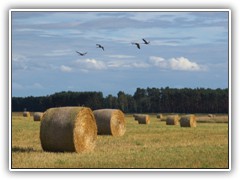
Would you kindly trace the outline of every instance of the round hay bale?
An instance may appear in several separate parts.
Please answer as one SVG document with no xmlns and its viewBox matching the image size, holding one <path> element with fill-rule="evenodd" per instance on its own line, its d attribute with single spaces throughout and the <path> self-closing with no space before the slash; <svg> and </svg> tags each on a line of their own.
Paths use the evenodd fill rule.
<svg viewBox="0 0 240 180">
<path fill-rule="evenodd" d="M 214 117 L 213 114 L 208 114 L 209 119 L 210 118 L 213 118 Z"/>
<path fill-rule="evenodd" d="M 134 120 L 136 120 L 137 121 L 139 116 L 141 116 L 141 114 L 134 114 Z"/>
<path fill-rule="evenodd" d="M 26 111 L 23 112 L 23 117 L 30 117 L 30 112 Z"/>
<path fill-rule="evenodd" d="M 134 119 L 137 120 L 135 119 L 137 115 L 138 114 L 133 114 Z"/>
<path fill-rule="evenodd" d="M 134 117 L 136 118 L 133 118 L 137 121 L 139 121 L 137 120 L 143 116 L 146 116 L 146 114 L 135 114 Z"/>
<path fill-rule="evenodd" d="M 41 112 L 35 112 L 33 115 L 34 122 L 35 121 L 41 121 L 42 119 L 43 113 Z"/>
<path fill-rule="evenodd" d="M 179 123 L 179 119 L 180 119 L 178 115 L 169 115 L 171 116 L 167 116 L 166 123 L 166 125 L 178 125 Z"/>
<path fill-rule="evenodd" d="M 58 108 L 51 108 L 46 111 L 43 115 L 40 128 L 40 135 L 41 145 L 44 151 L 61 152 L 78 152 L 89 151 L 94 150 L 97 137 L 97 128 L 95 119 L 91 109 L 84 107 L 60 107 Z"/>
<path fill-rule="evenodd" d="M 126 131 L 125 124 L 125 119 L 124 114 L 121 110 L 115 109 L 100 109 L 98 110 L 94 110 L 93 113 L 95 117 L 97 126 L 97 134 L 100 135 L 105 135 L 120 136 L 124 135 L 125 131 Z"/>
<path fill-rule="evenodd" d="M 149 124 L 150 123 L 150 119 L 149 115 L 138 115 L 137 118 L 139 124 Z"/>
<path fill-rule="evenodd" d="M 157 118 L 161 120 L 162 118 L 163 120 L 163 115 L 161 114 L 157 114 Z"/>
<path fill-rule="evenodd" d="M 186 116 L 182 116 L 180 119 L 180 126 L 183 127 L 196 127 L 197 122 L 196 121 L 196 116 L 194 115 L 184 115 Z"/>
</svg>

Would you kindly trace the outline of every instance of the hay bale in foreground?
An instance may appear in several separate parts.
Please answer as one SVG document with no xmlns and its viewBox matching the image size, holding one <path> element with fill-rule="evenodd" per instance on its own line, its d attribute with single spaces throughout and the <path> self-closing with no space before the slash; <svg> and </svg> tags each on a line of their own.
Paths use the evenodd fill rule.
<svg viewBox="0 0 240 180">
<path fill-rule="evenodd" d="M 100 109 L 98 110 L 94 110 L 93 113 L 95 117 L 97 126 L 97 134 L 100 135 L 105 135 L 120 136 L 124 135 L 124 134 L 126 130 L 125 123 L 125 119 L 124 114 L 121 110 L 115 109 Z"/>
<path fill-rule="evenodd" d="M 91 109 L 84 107 L 61 107 L 59 108 L 51 108 L 47 110 L 44 114 L 42 118 L 40 129 L 40 137 L 41 143 L 43 150 L 47 151 L 58 152 L 78 152 L 89 151 L 94 150 L 97 137 L 97 128 L 95 119 Z"/>
<path fill-rule="evenodd" d="M 167 116 L 166 123 L 166 125 L 178 125 L 179 123 L 179 119 L 180 119 L 178 115 L 169 115 L 171 116 Z"/>
<path fill-rule="evenodd" d="M 139 124 L 149 124 L 150 123 L 150 119 L 149 115 L 139 115 L 135 118 L 138 118 L 135 120 L 137 120 Z"/>
<path fill-rule="evenodd" d="M 26 111 L 23 112 L 23 117 L 30 117 L 30 112 Z"/>
<path fill-rule="evenodd" d="M 194 115 L 184 115 L 186 116 L 182 116 L 180 119 L 180 126 L 183 127 L 196 127 L 197 123 L 196 120 L 196 116 Z"/>
<path fill-rule="evenodd" d="M 44 113 L 42 112 L 35 112 L 33 115 L 34 122 L 35 121 L 41 121 L 42 119 L 42 117 Z"/>
</svg>

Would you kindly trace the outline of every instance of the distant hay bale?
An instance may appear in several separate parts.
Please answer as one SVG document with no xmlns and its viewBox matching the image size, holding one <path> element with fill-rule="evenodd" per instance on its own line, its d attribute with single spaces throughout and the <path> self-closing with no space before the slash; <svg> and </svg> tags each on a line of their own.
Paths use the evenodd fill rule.
<svg viewBox="0 0 240 180">
<path fill-rule="evenodd" d="M 137 114 L 133 114 L 134 120 L 136 120 L 136 118 Z"/>
<path fill-rule="evenodd" d="M 157 114 L 157 118 L 161 120 L 162 118 L 163 120 L 163 115 L 161 114 Z"/>
<path fill-rule="evenodd" d="M 139 124 L 149 124 L 150 123 L 150 119 L 149 115 L 139 115 L 135 118 L 138 118 L 135 120 L 137 120 Z"/>
<path fill-rule="evenodd" d="M 167 116 L 166 121 L 166 125 L 178 125 L 179 123 L 179 119 L 180 119 L 178 115 L 169 115 L 171 116 Z"/>
<path fill-rule="evenodd" d="M 35 112 L 33 115 L 34 122 L 35 121 L 41 121 L 42 119 L 43 113 L 41 112 Z"/>
<path fill-rule="evenodd" d="M 23 112 L 23 117 L 30 117 L 30 112 L 26 111 Z"/>
<path fill-rule="evenodd" d="M 51 108 L 46 111 L 43 115 L 40 128 L 40 135 L 41 145 L 44 151 L 61 152 L 78 152 L 89 151 L 94 150 L 97 137 L 97 128 L 95 119 L 91 109 L 84 107 L 60 107 L 58 108 Z"/>
<path fill-rule="evenodd" d="M 142 114 L 134 114 L 133 117 L 134 115 L 134 120 L 136 120 L 136 122 L 141 115 L 142 117 Z"/>
<path fill-rule="evenodd" d="M 213 114 L 208 114 L 208 117 L 213 118 Z"/>
<path fill-rule="evenodd" d="M 180 119 L 180 126 L 183 127 L 196 127 L 197 123 L 196 120 L 196 116 L 194 115 L 184 115 L 186 116 L 182 116 Z"/>
<path fill-rule="evenodd" d="M 124 135 L 124 134 L 126 130 L 125 123 L 125 119 L 124 114 L 121 110 L 115 109 L 100 109 L 98 110 L 94 110 L 93 113 L 95 117 L 97 126 L 97 134 L 100 135 L 105 135 L 120 136 Z"/>
</svg>

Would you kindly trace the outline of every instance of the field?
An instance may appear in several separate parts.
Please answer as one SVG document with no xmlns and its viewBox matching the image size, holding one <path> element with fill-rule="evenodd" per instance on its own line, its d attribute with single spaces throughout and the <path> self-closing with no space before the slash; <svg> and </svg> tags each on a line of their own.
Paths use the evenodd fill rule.
<svg viewBox="0 0 240 180">
<path fill-rule="evenodd" d="M 27 118 L 23 117 L 21 113 L 12 113 L 12 168 L 162 168 L 218 168 L 229 168 L 228 133 L 228 123 L 218 123 L 216 116 L 214 122 L 204 121 L 206 123 L 198 123 L 196 128 L 181 128 L 179 125 L 175 126 L 167 126 L 165 122 L 156 118 L 156 115 L 150 115 L 151 121 L 149 125 L 140 124 L 130 115 L 126 115 L 126 133 L 121 137 L 103 136 L 98 136 L 97 142 L 94 151 L 80 154 L 74 153 L 56 153 L 44 152 L 41 147 L 39 136 L 40 126 L 40 122 L 34 122 L 32 116 Z"/>
</svg>

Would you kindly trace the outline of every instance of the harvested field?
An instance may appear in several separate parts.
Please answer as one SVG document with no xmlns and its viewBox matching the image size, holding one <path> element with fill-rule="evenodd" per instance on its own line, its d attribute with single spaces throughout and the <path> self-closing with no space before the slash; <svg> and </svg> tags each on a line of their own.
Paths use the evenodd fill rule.
<svg viewBox="0 0 240 180">
<path fill-rule="evenodd" d="M 12 141 L 11 145 L 12 159 L 12 168 L 164 168 L 228 168 L 229 164 L 228 137 L 228 123 L 198 123 L 197 128 L 182 128 L 179 126 L 167 126 L 165 122 L 160 121 L 156 118 L 156 114 L 150 115 L 151 123 L 147 126 L 140 126 L 137 121 L 134 121 L 132 115 L 125 114 L 126 128 L 127 130 L 123 136 L 116 138 L 112 136 L 98 136 L 94 151 L 85 153 L 78 153 L 70 152 L 60 153 L 46 152 L 42 150 L 39 136 L 40 130 L 40 121 L 26 121 L 22 114 L 18 116 L 13 113 L 12 120 Z"/>
</svg>

